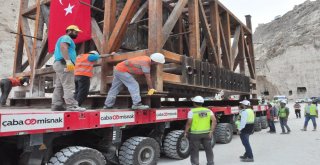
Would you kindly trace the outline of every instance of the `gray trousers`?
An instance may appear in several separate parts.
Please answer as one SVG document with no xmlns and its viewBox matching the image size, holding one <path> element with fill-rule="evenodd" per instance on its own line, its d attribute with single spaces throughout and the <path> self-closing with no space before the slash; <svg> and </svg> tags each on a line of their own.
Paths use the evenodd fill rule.
<svg viewBox="0 0 320 165">
<path fill-rule="evenodd" d="M 190 156 L 191 164 L 194 165 L 199 165 L 199 152 L 200 142 L 203 146 L 206 154 L 207 161 L 207 165 L 214 165 L 213 157 L 214 159 L 213 151 L 211 145 L 211 137 L 210 139 L 208 133 L 204 134 L 190 134 L 189 132 L 189 141 L 191 150 L 190 151 Z"/>
<path fill-rule="evenodd" d="M 75 89 L 74 76 L 74 72 L 67 72 L 65 71 L 66 65 L 62 64 L 60 61 L 56 61 L 53 65 L 53 68 L 56 73 L 55 89 L 54 90 L 52 100 L 52 104 L 53 108 L 55 107 L 59 107 L 63 106 L 64 102 L 64 100 L 67 105 L 78 105 L 78 102 L 74 99 L 74 95 L 73 93 Z"/>
<path fill-rule="evenodd" d="M 127 87 L 132 99 L 133 105 L 136 105 L 141 102 L 141 99 L 139 85 L 137 81 L 135 79 L 130 73 L 124 72 L 120 72 L 116 70 L 114 70 L 114 76 L 113 80 L 112 85 L 108 93 L 107 97 L 105 101 L 105 106 L 109 107 L 113 107 L 114 103 L 115 105 L 116 97 L 121 90 L 122 90 L 124 84 Z"/>
<path fill-rule="evenodd" d="M 0 99 L 1 105 L 5 105 L 6 103 L 6 101 L 12 88 L 12 85 L 10 80 L 8 79 L 2 79 L 0 83 L 1 89 L 1 97 Z"/>
</svg>

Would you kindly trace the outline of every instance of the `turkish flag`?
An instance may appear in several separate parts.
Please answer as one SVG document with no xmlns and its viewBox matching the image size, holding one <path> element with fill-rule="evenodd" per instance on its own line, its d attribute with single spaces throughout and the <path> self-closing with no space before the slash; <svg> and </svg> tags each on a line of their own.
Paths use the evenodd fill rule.
<svg viewBox="0 0 320 165">
<path fill-rule="evenodd" d="M 62 36 L 66 34 L 66 28 L 70 25 L 77 25 L 82 32 L 79 32 L 78 36 L 75 40 L 74 39 L 75 43 L 80 43 L 91 39 L 91 11 L 89 6 L 80 3 L 79 0 L 52 0 L 50 6 L 49 26 L 48 31 L 49 29 L 48 36 L 48 49 L 49 53 L 54 52 L 56 41 Z M 80 0 L 85 3 L 91 4 L 91 0 Z"/>
</svg>

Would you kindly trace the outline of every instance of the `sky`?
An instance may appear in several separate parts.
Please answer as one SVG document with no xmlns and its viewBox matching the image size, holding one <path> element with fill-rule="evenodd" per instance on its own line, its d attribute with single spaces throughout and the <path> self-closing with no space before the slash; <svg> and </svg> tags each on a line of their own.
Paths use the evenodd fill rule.
<svg viewBox="0 0 320 165">
<path fill-rule="evenodd" d="M 252 21 L 253 29 L 255 29 L 258 25 L 258 24 L 271 22 L 275 17 L 279 15 L 283 15 L 294 8 L 295 5 L 299 5 L 307 0 L 219 0 L 222 4 L 228 8 L 232 13 L 244 23 L 245 23 L 245 15 L 251 15 L 252 17 Z"/>
</svg>

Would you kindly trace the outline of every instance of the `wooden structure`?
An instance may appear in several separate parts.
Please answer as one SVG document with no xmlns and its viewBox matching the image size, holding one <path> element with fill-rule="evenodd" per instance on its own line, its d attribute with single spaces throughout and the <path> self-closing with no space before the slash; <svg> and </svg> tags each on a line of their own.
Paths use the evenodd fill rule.
<svg viewBox="0 0 320 165">
<path fill-rule="evenodd" d="M 92 13 L 92 40 L 77 45 L 77 52 L 81 53 L 96 49 L 102 54 L 106 54 L 117 51 L 119 55 L 103 59 L 97 66 L 101 66 L 101 75 L 100 93 L 105 95 L 112 80 L 112 67 L 119 62 L 136 56 L 149 55 L 155 52 L 162 52 L 166 58 L 166 64 L 155 66 L 152 70 L 153 80 L 156 90 L 168 92 L 167 97 L 190 97 L 198 94 L 210 96 L 221 90 L 231 94 L 247 95 L 251 94 L 255 97 L 256 80 L 254 56 L 252 38 L 251 20 L 250 16 L 246 16 L 246 25 L 242 23 L 224 6 L 217 0 L 92 0 L 90 4 L 82 4 L 91 7 Z M 48 40 L 47 29 L 49 22 L 48 17 L 50 9 L 50 0 L 36 0 L 35 4 L 29 4 L 29 0 L 20 0 L 20 12 L 16 40 L 16 48 L 13 72 L 13 76 L 28 76 L 32 78 L 31 92 L 33 96 L 38 96 L 44 93 L 45 76 L 53 73 L 52 68 L 46 66 L 47 61 L 53 56 L 47 52 Z M 23 61 L 25 54 L 27 60 Z"/>
</svg>

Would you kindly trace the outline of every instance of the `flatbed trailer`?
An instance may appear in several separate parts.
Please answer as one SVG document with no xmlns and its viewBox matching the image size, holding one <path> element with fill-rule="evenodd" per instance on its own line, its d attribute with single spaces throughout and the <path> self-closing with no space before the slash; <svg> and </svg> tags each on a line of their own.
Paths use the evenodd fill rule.
<svg viewBox="0 0 320 165">
<path fill-rule="evenodd" d="M 188 139 L 183 138 L 183 132 L 188 113 L 191 108 L 164 108 L 132 111 L 127 109 L 107 110 L 96 109 L 82 112 L 62 111 L 51 111 L 48 109 L 12 109 L 9 108 L 0 110 L 0 165 L 6 165 L 15 164 L 40 165 L 44 164 L 53 165 L 60 164 L 69 165 L 85 163 L 90 164 L 156 164 L 160 156 L 160 153 L 168 157 L 176 159 L 184 159 L 188 157 L 190 151 Z M 209 106 L 208 108 L 214 112 L 218 120 L 215 136 L 212 141 L 212 146 L 214 146 L 215 142 L 228 143 L 232 140 L 232 135 L 237 132 L 233 122 L 239 113 L 239 108 L 236 106 L 227 106 L 223 107 Z M 266 106 L 252 106 L 258 118 L 265 116 L 265 112 Z"/>
</svg>

